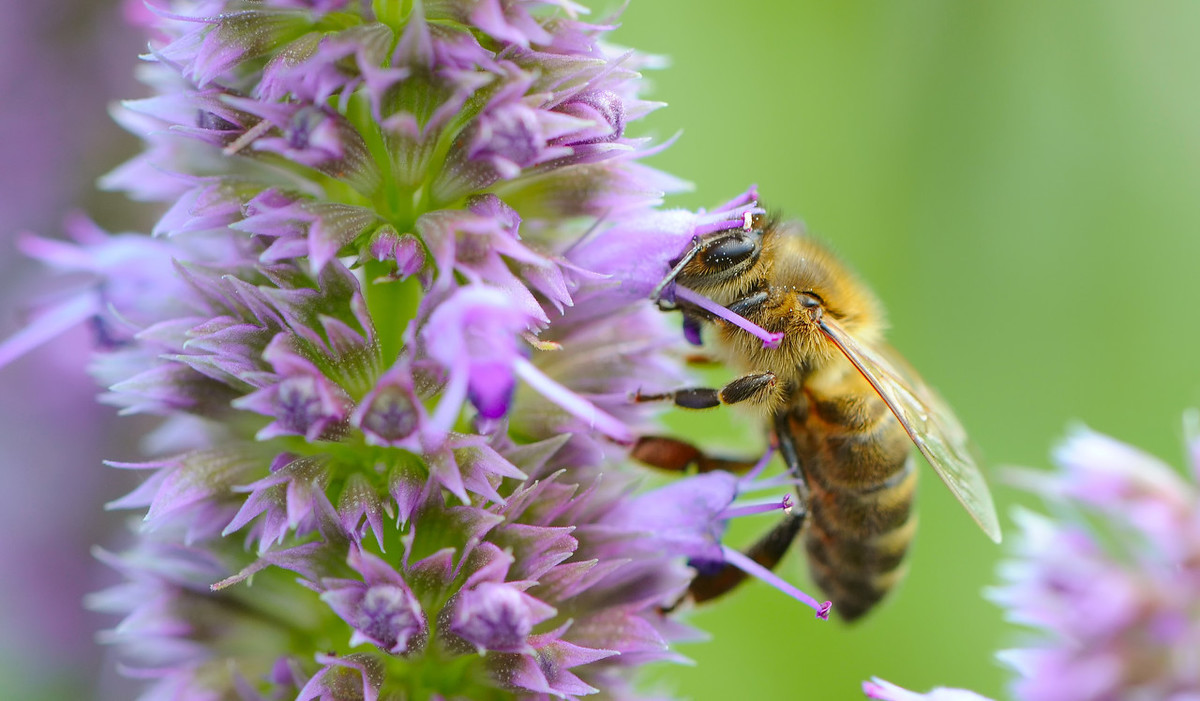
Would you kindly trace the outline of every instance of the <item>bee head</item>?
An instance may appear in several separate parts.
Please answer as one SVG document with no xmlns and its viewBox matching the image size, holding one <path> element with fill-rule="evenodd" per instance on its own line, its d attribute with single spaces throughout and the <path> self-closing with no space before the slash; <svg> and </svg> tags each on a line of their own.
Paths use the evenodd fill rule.
<svg viewBox="0 0 1200 701">
<path fill-rule="evenodd" d="M 682 286 L 701 291 L 709 291 L 737 283 L 739 279 L 745 278 L 758 262 L 763 250 L 764 238 L 769 232 L 773 222 L 760 215 L 748 217 L 744 224 L 695 236 L 688 248 L 670 262 L 671 270 L 657 292 L 673 281 Z"/>
</svg>

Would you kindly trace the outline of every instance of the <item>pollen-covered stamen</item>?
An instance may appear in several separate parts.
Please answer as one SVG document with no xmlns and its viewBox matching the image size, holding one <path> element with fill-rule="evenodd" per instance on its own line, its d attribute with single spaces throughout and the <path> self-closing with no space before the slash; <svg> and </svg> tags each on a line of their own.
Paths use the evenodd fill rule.
<svg viewBox="0 0 1200 701">
<path fill-rule="evenodd" d="M 270 131 L 274 125 L 264 119 L 248 129 L 233 141 L 223 148 L 222 153 L 227 156 L 235 155 L 247 146 Z"/>
<path fill-rule="evenodd" d="M 767 583 L 793 598 L 815 609 L 817 618 L 827 620 L 832 605 L 831 601 L 819 602 L 814 598 L 784 580 L 752 559 L 732 548 L 722 545 L 722 551 L 726 561 L 745 572 Z"/>
<path fill-rule="evenodd" d="M 699 307 L 761 339 L 765 348 L 776 348 L 785 336 L 782 332 L 770 332 L 746 318 L 731 311 L 696 291 L 676 285 L 675 290 L 676 298 Z"/>
</svg>

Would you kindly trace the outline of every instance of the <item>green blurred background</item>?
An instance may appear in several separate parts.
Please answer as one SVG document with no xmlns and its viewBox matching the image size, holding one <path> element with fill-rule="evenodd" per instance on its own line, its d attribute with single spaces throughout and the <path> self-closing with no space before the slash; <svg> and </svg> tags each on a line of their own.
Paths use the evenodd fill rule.
<svg viewBox="0 0 1200 701">
<path fill-rule="evenodd" d="M 670 69 L 652 72 L 650 97 L 670 104 L 638 129 L 663 138 L 682 128 L 681 140 L 650 163 L 695 182 L 694 192 L 670 200 L 679 207 L 713 206 L 757 182 L 768 205 L 804 220 L 868 280 L 889 309 L 892 342 L 955 407 L 991 465 L 1049 465 L 1049 450 L 1077 420 L 1181 464 L 1181 411 L 1200 402 L 1200 374 L 1197 370 L 1200 229 L 1200 4 L 1105 2 L 718 2 L 714 0 L 634 0 L 624 14 L 617 42 L 671 58 Z M 913 689 L 958 685 L 1003 698 L 1007 673 L 993 659 L 994 650 L 1018 643 L 1021 635 L 981 596 L 1004 549 L 991 545 L 927 468 L 919 503 L 921 526 L 907 581 L 877 612 L 855 627 L 815 621 L 808 610 L 758 582 L 690 618 L 715 639 L 683 648 L 697 666 L 655 670 L 654 682 L 690 698 L 857 698 L 860 681 L 876 674 Z M 670 424 L 727 449 L 755 432 L 734 414 L 676 414 Z M 781 569 L 789 579 L 808 586 L 801 557 L 791 557 Z M 1000 487 L 996 493 L 1005 521 L 1014 503 L 1034 501 Z M 710 437 L 730 421 L 723 438 Z"/>
</svg>

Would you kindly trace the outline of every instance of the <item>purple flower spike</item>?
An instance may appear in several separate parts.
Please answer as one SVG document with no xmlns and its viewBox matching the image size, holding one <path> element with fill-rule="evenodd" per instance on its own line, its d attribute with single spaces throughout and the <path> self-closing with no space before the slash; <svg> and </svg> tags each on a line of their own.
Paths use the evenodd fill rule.
<svg viewBox="0 0 1200 701">
<path fill-rule="evenodd" d="M 1017 673 L 1011 684 L 1012 696 L 1023 700 L 1185 698 L 1200 686 L 1200 613 L 1195 606 L 1200 597 L 1200 489 L 1157 458 L 1107 436 L 1078 427 L 1053 454 L 1060 467 L 1057 471 L 1010 470 L 1011 481 L 1050 502 L 1055 519 L 1023 509 L 1013 515 L 1020 532 L 1011 542 L 1011 555 L 998 569 L 1000 584 L 988 591 L 989 598 L 1005 609 L 1008 620 L 1035 631 L 1024 647 L 999 651 L 997 658 Z M 936 689 L 928 695 L 914 694 L 877 679 L 863 687 L 873 699 L 959 699 L 975 701 L 983 697 L 962 690 Z M 1200 466 L 1200 418 L 1191 412 L 1185 419 L 1194 476 Z"/>
<path fill-rule="evenodd" d="M 1016 514 L 1021 531 L 1012 559 L 1000 566 L 1001 585 L 991 592 L 991 598 L 1006 609 L 1011 620 L 1040 630 L 1040 641 L 1034 646 L 1001 652 L 999 656 L 1020 674 L 1012 687 L 1017 696 L 1035 701 L 1054 698 L 1168 698 L 1180 689 L 1195 688 L 1200 679 L 1193 661 L 1200 652 L 1200 619 L 1193 604 L 1200 595 L 1200 531 L 1200 490 L 1158 459 L 1109 437 L 1078 428 L 1054 454 L 1061 467 L 1052 474 L 1017 472 L 1017 481 L 1051 501 L 1056 511 L 1075 515 L 1067 520 L 1053 520 L 1027 511 Z"/>
<path fill-rule="evenodd" d="M 758 479 L 766 462 L 743 479 L 720 473 L 686 477 L 660 489 L 643 488 L 625 452 L 636 436 L 653 431 L 650 404 L 629 401 L 635 391 L 664 393 L 685 383 L 673 328 L 649 299 L 684 246 L 703 233 L 742 225 L 758 210 L 753 189 L 711 212 L 658 211 L 663 197 L 685 183 L 639 162 L 667 146 L 634 135 L 635 121 L 662 105 L 641 99 L 639 73 L 655 61 L 604 42 L 616 22 L 587 23 L 573 0 L 447 0 L 439 2 L 348 2 L 344 0 L 157 0 L 141 12 L 151 42 L 143 73 L 153 95 L 122 104 L 116 118 L 145 141 L 145 151 L 104 180 L 165 212 L 150 232 L 109 235 L 83 219 L 70 222 L 71 243 L 26 236 L 21 250 L 73 281 L 38 309 L 31 324 L 0 345 L 0 366 L 82 323 L 97 331 L 92 368 L 109 404 L 162 419 L 143 443 L 153 460 L 108 464 L 144 474 L 142 485 L 109 505 L 145 514 L 129 554 L 102 555 L 127 581 L 93 598 L 93 606 L 125 617 L 104 639 L 116 646 L 121 668 L 147 681 L 143 699 L 293 699 L 634 697 L 633 673 L 646 662 L 682 660 L 672 646 L 697 635 L 669 612 L 686 594 L 697 563 L 738 561 L 722 542 L 729 520 L 789 508 L 789 501 L 742 500 L 749 490 L 787 488 L 790 477 Z M 1166 637 L 1176 632 L 1166 619 L 1155 630 Z"/>
</svg>

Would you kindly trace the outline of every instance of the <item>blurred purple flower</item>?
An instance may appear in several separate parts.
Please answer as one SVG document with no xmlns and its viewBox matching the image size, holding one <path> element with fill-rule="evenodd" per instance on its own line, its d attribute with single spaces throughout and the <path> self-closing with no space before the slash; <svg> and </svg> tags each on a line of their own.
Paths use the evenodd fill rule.
<svg viewBox="0 0 1200 701">
<path fill-rule="evenodd" d="M 1200 494 L 1194 480 L 1200 472 L 1200 438 L 1190 440 L 1192 480 L 1188 481 L 1158 459 L 1102 434 L 1079 428 L 1054 454 L 1060 470 L 1051 474 L 1019 472 L 1023 484 L 1048 500 L 1058 515 L 1054 520 L 1025 510 L 1016 515 L 1021 534 L 1015 546 L 1015 557 L 1000 568 L 1001 585 L 991 591 L 991 598 L 1007 610 L 1008 619 L 1041 632 L 1029 645 L 1001 652 L 999 657 L 1019 673 L 1012 691 L 1021 699 L 1183 698 L 1200 687 L 1200 612 L 1195 605 L 1200 599 Z"/>
<path fill-rule="evenodd" d="M 940 687 L 935 688 L 927 693 L 919 693 L 910 691 L 882 679 L 875 677 L 868 681 L 863 683 L 862 689 L 867 698 L 888 701 L 991 701 L 985 697 L 968 690 Z"/>
<path fill-rule="evenodd" d="M 1200 683 L 1200 499 L 1200 414 L 1188 414 L 1191 481 L 1185 479 L 1161 460 L 1114 439 L 1080 427 L 1055 452 L 1058 471 L 1013 470 L 1013 482 L 1048 501 L 1054 518 L 1021 509 L 1014 517 L 1021 531 L 1012 546 L 1013 556 L 999 568 L 1000 584 L 989 591 L 990 598 L 1004 609 L 1009 620 L 1036 631 L 1024 646 L 999 652 L 997 656 L 1017 673 L 1011 687 L 1013 697 L 1025 701 L 1107 701 L 1111 699 L 1191 699 Z M 897 701 L 924 699 L 983 699 L 970 691 L 938 688 L 926 695 L 913 693 L 877 678 L 862 685 L 867 697 Z"/>
<path fill-rule="evenodd" d="M 113 576 L 87 555 L 91 543 L 122 527 L 122 519 L 99 513 L 98 505 L 129 487 L 120 474 L 100 467 L 99 455 L 119 448 L 124 433 L 113 426 L 111 411 L 94 403 L 95 387 L 83 368 L 93 339 L 103 330 L 81 326 L 66 333 L 43 352 L 22 359 L 0 374 L 0 460 L 6 481 L 20 486 L 0 494 L 0 559 L 10 564 L 0 582 L 0 648 L 5 649 L 5 695 L 26 699 L 74 698 L 92 694 L 103 658 L 92 634 L 101 619 L 80 606 L 83 595 Z M 136 221 L 135 211 L 88 194 L 95 178 L 134 150 L 136 143 L 102 115 L 108 102 L 137 89 L 131 69 L 144 40 L 121 20 L 117 1 L 68 1 L 57 3 L 0 2 L 0 83 L 19 89 L 20 95 L 0 104 L 0 121 L 14 137 L 0 139 L 0 162 L 5 164 L 0 207 L 0 338 L 8 336 L 29 317 L 31 292 L 41 295 L 47 289 L 36 268 L 14 248 L 22 231 L 52 231 L 60 228 L 63 213 L 79 205 L 82 196 L 109 221 Z"/>
</svg>

